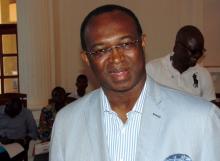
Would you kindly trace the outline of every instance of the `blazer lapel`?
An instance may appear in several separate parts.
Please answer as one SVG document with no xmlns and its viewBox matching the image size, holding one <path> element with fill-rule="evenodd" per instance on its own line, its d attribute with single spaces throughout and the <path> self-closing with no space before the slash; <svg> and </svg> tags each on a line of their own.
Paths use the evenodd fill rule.
<svg viewBox="0 0 220 161">
<path fill-rule="evenodd" d="M 140 130 L 138 143 L 137 145 L 136 160 L 139 161 L 148 160 L 153 157 L 150 155 L 154 154 L 153 151 L 156 146 L 159 133 L 160 135 L 160 130 L 163 118 L 163 114 L 161 109 L 160 108 L 161 99 L 160 94 L 160 90 L 158 89 L 158 85 L 148 77 L 148 82 L 146 99 L 144 104 L 142 118 Z"/>
<path fill-rule="evenodd" d="M 108 156 L 106 140 L 104 134 L 103 116 L 101 107 L 100 90 L 98 90 L 93 100 L 94 101 L 89 103 L 91 103 L 88 108 L 89 112 L 87 112 L 86 121 L 88 125 L 88 133 L 91 145 L 92 153 L 93 153 L 94 161 L 108 161 L 109 156 Z"/>
</svg>

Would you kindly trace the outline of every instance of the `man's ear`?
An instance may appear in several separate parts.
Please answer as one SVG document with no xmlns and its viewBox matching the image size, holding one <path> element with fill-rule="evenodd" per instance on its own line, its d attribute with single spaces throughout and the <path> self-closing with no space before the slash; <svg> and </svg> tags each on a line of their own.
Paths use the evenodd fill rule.
<svg viewBox="0 0 220 161">
<path fill-rule="evenodd" d="M 82 51 L 80 52 L 81 58 L 86 65 L 90 66 L 90 61 L 89 63 L 88 57 L 85 51 Z"/>
<path fill-rule="evenodd" d="M 146 46 L 146 35 L 144 33 L 141 37 L 142 41 L 142 44 L 141 44 L 144 49 Z"/>
</svg>

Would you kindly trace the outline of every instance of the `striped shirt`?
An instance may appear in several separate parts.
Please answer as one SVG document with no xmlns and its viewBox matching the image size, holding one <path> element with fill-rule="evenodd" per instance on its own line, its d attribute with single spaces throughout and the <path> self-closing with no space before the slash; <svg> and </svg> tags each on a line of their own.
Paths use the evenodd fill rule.
<svg viewBox="0 0 220 161">
<path fill-rule="evenodd" d="M 145 99 L 146 91 L 146 82 L 144 86 L 144 87 L 139 97 L 131 111 L 127 113 L 127 120 L 125 124 L 121 121 L 121 120 L 117 115 L 117 113 L 112 110 L 108 101 L 108 100 L 103 91 L 101 93 L 102 106 L 104 111 L 104 120 L 105 132 L 107 140 L 108 150 L 110 156 L 110 160 L 113 161 L 135 161 L 136 153 L 137 142 L 140 129 L 141 118 L 142 114 L 143 104 Z"/>
</svg>

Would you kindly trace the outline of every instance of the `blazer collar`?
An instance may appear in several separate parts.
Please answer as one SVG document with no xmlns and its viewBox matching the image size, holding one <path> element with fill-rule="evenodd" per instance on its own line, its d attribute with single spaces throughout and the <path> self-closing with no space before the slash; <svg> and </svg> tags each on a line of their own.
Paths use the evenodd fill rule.
<svg viewBox="0 0 220 161">
<path fill-rule="evenodd" d="M 94 156 L 94 161 L 109 161 L 109 155 L 107 149 L 108 149 L 107 147 L 106 138 L 104 132 L 103 112 L 103 111 L 101 108 L 101 96 L 100 98 L 101 89 L 98 89 L 96 93 L 92 96 L 93 98 L 93 102 L 90 102 L 90 107 L 88 107 L 88 110 L 85 115 L 85 118 L 88 125 L 88 132 L 89 138 L 91 142 L 91 148 L 93 152 Z"/>
<path fill-rule="evenodd" d="M 154 153 L 151 152 L 156 148 L 156 144 L 162 123 L 163 117 L 161 106 L 162 99 L 160 91 L 161 91 L 160 86 L 148 76 L 147 79 L 147 93 L 146 98 L 144 103 L 143 112 L 140 129 L 138 142 L 137 145 L 136 160 L 139 161 L 144 160 L 148 160 L 149 158 L 153 158 L 150 156 Z"/>
</svg>

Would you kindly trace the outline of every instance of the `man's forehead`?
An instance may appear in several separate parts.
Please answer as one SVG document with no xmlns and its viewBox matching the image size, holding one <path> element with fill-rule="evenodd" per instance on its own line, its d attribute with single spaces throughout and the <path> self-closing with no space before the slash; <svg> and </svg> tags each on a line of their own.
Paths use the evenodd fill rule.
<svg viewBox="0 0 220 161">
<path fill-rule="evenodd" d="M 121 31 L 130 32 L 135 34 L 136 36 L 137 32 L 137 27 L 135 22 L 134 19 L 125 13 L 121 11 L 114 11 L 110 12 L 107 12 L 96 16 L 91 19 L 88 24 L 85 31 L 85 34 L 90 37 L 92 35 L 96 34 L 104 36 L 107 33 L 111 33 L 115 32 L 115 33 L 121 29 Z"/>
<path fill-rule="evenodd" d="M 192 37 L 188 39 L 187 42 L 187 46 L 191 47 L 193 49 L 200 49 L 204 48 L 204 43 L 199 39 L 195 37 Z"/>
<path fill-rule="evenodd" d="M 95 15 L 92 17 L 91 18 L 88 22 L 88 23 L 87 27 L 91 25 L 96 25 L 100 23 L 101 20 L 101 22 L 105 22 L 107 21 L 108 23 L 108 19 L 111 19 L 112 23 L 114 21 L 122 20 L 125 21 L 125 20 L 129 21 L 127 20 L 134 22 L 134 26 L 135 24 L 134 19 L 129 15 L 125 12 L 118 10 L 114 10 L 112 11 L 101 13 L 97 15 Z M 111 18 L 114 17 L 114 19 Z"/>
</svg>

